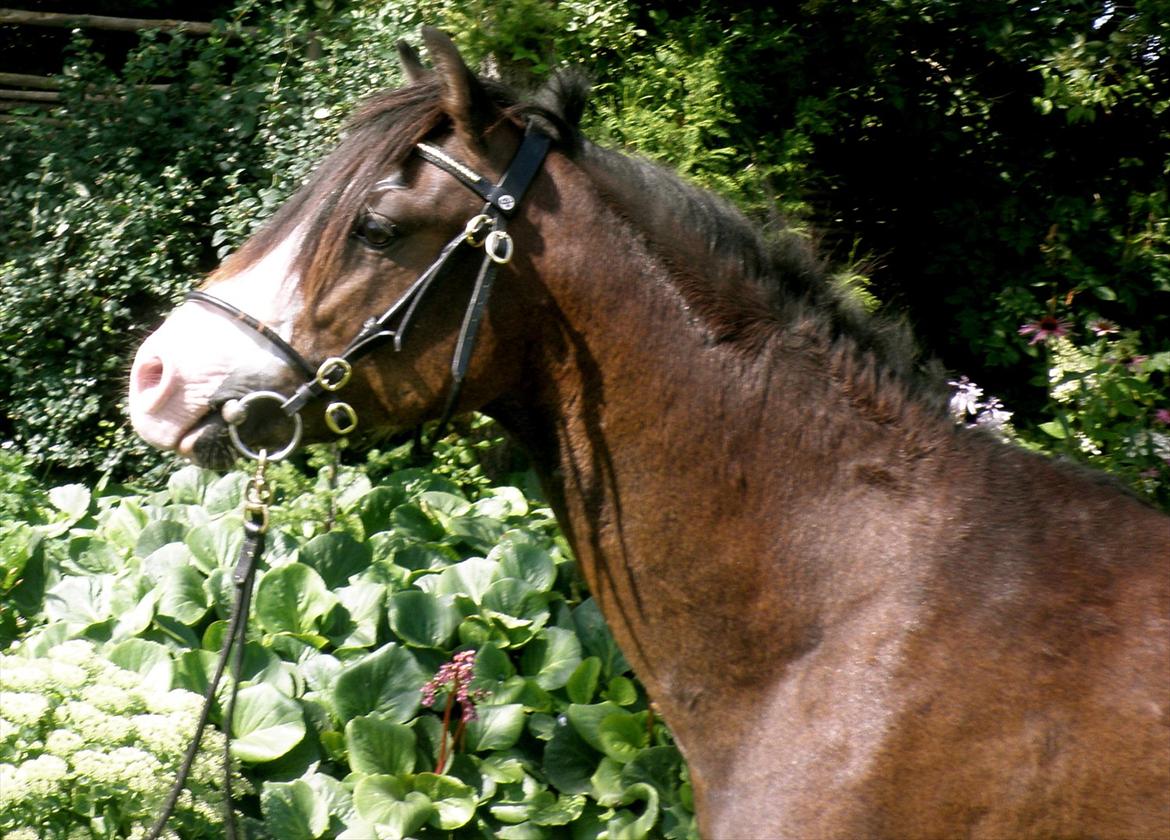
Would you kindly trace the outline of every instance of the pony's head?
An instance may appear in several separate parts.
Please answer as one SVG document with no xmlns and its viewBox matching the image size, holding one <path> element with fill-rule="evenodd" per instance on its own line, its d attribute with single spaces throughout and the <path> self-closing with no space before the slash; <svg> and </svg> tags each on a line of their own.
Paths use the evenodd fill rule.
<svg viewBox="0 0 1170 840">
<path fill-rule="evenodd" d="M 149 443 L 209 465 L 226 465 L 234 456 L 228 432 L 233 422 L 250 449 L 279 449 L 289 441 L 295 416 L 302 415 L 307 438 L 323 438 L 358 421 L 366 430 L 406 430 L 447 410 L 479 408 L 516 384 L 521 376 L 525 326 L 539 302 L 539 284 L 531 282 L 531 258 L 543 247 L 533 219 L 554 199 L 540 172 L 550 134 L 567 143 L 573 132 L 553 109 L 519 105 L 505 89 L 472 73 L 448 37 L 430 28 L 423 35 L 435 70 L 427 71 L 408 47 L 398 47 L 410 84 L 373 97 L 358 110 L 338 148 L 322 162 L 313 178 L 142 343 L 132 367 L 129 411 L 134 428 Z M 486 294 L 497 271 L 502 279 L 489 308 Z M 526 123 L 535 121 L 545 130 L 526 133 Z"/>
</svg>

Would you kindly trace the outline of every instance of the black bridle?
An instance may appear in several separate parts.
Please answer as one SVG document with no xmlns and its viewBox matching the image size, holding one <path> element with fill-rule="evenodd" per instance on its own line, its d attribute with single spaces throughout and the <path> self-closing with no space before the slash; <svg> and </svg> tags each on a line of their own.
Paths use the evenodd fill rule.
<svg viewBox="0 0 1170 840">
<path fill-rule="evenodd" d="M 301 411 L 310 403 L 341 390 L 350 381 L 353 364 L 389 342 L 398 353 L 420 304 L 452 258 L 466 248 L 484 248 L 484 255 L 463 319 L 451 364 L 452 382 L 438 426 L 441 430 L 454 413 L 498 267 L 510 261 L 514 246 L 506 228 L 544 160 L 551 142 L 548 136 L 530 127 L 499 183 L 494 183 L 435 147 L 420 142 L 414 150 L 424 160 L 447 172 L 486 201 L 483 207 L 441 251 L 436 258 L 382 315 L 369 318 L 343 351 L 314 366 L 280 336 L 257 319 L 228 302 L 200 290 L 187 293 L 186 300 L 204 303 L 221 309 L 268 341 L 292 366 L 305 375 L 305 381 L 289 398 L 269 391 L 254 392 L 226 408 L 224 415 L 238 451 L 254 459 L 258 453 L 241 440 L 237 429 L 244 420 L 249 403 L 262 399 L 279 401 L 280 410 L 295 421 L 294 431 L 286 448 L 267 457 L 274 461 L 292 451 L 299 444 Z M 334 434 L 345 435 L 357 429 L 357 414 L 349 404 L 335 399 L 325 409 L 325 423 Z"/>
<path fill-rule="evenodd" d="M 302 424 L 300 413 L 307 405 L 346 386 L 356 362 L 389 342 L 399 352 L 419 305 L 454 255 L 466 248 L 484 248 L 484 255 L 462 323 L 451 364 L 452 382 L 438 427 L 441 431 L 454 412 L 498 267 L 511 260 L 514 245 L 505 228 L 545 159 L 551 141 L 546 135 L 530 127 L 501 180 L 495 184 L 432 146 L 420 143 L 415 150 L 420 157 L 450 174 L 486 201 L 483 207 L 441 251 L 436 259 L 385 312 L 368 320 L 342 353 L 314 366 L 271 328 L 229 302 L 202 291 L 188 292 L 186 300 L 207 304 L 226 312 L 270 343 L 291 365 L 305 375 L 305 381 L 289 398 L 271 391 L 255 391 L 221 409 L 233 441 L 240 453 L 258 463 L 248 490 L 244 511 L 245 536 L 233 575 L 235 597 L 230 621 L 213 677 L 209 683 L 197 727 L 174 784 L 147 838 L 158 839 L 184 788 L 215 699 L 218 686 L 234 647 L 232 669 L 236 679 L 224 710 L 225 755 L 224 759 L 225 837 L 234 840 L 236 833 L 230 757 L 231 723 L 241 670 L 247 618 L 257 563 L 264 550 L 268 521 L 268 489 L 263 475 L 268 462 L 286 457 L 299 446 Z M 290 440 L 276 453 L 251 449 L 238 432 L 251 402 L 272 399 L 294 423 Z M 325 422 L 335 434 L 346 435 L 357 427 L 357 415 L 352 407 L 338 399 L 325 408 Z"/>
</svg>

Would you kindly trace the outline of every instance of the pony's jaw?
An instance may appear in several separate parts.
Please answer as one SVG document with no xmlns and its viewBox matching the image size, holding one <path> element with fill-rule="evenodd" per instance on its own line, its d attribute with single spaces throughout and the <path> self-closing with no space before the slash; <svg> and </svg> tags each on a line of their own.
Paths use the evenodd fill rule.
<svg viewBox="0 0 1170 840">
<path fill-rule="evenodd" d="M 129 415 L 133 428 L 148 444 L 193 458 L 196 443 L 205 433 L 222 433 L 222 428 L 207 425 L 217 408 L 226 400 L 258 388 L 274 388 L 291 378 L 287 364 L 267 341 L 225 313 L 193 300 L 180 305 L 139 347 L 131 369 L 129 395 Z M 297 293 L 298 279 L 291 267 L 298 243 L 295 236 L 239 272 L 215 280 L 212 289 L 215 295 L 265 323 L 287 341 L 291 336 L 293 322 L 302 307 Z"/>
</svg>

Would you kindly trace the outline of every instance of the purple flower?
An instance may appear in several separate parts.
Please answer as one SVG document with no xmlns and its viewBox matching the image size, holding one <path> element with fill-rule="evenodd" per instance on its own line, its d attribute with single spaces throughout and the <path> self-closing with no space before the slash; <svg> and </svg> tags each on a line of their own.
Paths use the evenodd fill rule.
<svg viewBox="0 0 1170 840">
<path fill-rule="evenodd" d="M 947 382 L 955 391 L 949 402 L 949 408 L 952 416 L 959 420 L 965 420 L 967 416 L 977 414 L 982 404 L 983 389 L 964 375 L 957 380 Z"/>
<path fill-rule="evenodd" d="M 1060 319 L 1053 315 L 1046 315 L 1033 322 L 1027 323 L 1021 326 L 1018 331 L 1021 336 L 1031 336 L 1030 345 L 1042 342 L 1046 342 L 1050 339 L 1068 335 L 1072 328 L 1072 324 L 1066 320 Z"/>
<path fill-rule="evenodd" d="M 1154 411 L 1154 421 L 1162 425 L 1166 425 L 1170 426 L 1170 409 L 1165 408 L 1161 408 Z"/>
<path fill-rule="evenodd" d="M 1101 337 L 1112 334 L 1116 334 L 1120 331 L 1117 324 L 1108 319 L 1099 318 L 1089 322 L 1088 327 L 1096 336 Z"/>
</svg>

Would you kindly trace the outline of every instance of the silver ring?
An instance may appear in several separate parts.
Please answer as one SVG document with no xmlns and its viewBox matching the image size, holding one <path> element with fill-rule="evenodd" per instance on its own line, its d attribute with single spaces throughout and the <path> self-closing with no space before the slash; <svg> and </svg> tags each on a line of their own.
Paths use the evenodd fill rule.
<svg viewBox="0 0 1170 840">
<path fill-rule="evenodd" d="M 282 405 L 286 402 L 285 397 L 272 391 L 255 391 L 238 400 L 235 411 L 237 422 L 227 424 L 228 432 L 233 444 L 242 455 L 253 460 L 260 460 L 264 456 L 269 462 L 280 461 L 296 450 L 300 442 L 303 429 L 303 423 L 299 413 L 290 415 L 293 425 L 293 431 L 287 444 L 281 449 L 273 453 L 262 454 L 253 450 L 245 444 L 240 436 L 238 429 L 246 418 L 246 408 L 249 402 L 259 399 L 271 399 Z"/>
<path fill-rule="evenodd" d="M 488 235 L 484 244 L 486 252 L 490 259 L 499 264 L 506 264 L 511 260 L 513 253 L 513 242 L 510 236 L 506 231 L 492 230 Z"/>
</svg>

